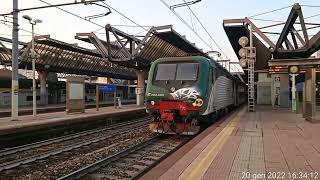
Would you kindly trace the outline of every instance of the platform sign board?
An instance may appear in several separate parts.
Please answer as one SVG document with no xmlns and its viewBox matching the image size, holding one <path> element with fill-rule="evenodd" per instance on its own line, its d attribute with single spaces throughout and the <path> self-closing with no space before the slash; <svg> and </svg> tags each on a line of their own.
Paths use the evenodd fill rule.
<svg viewBox="0 0 320 180">
<path fill-rule="evenodd" d="M 76 77 L 67 77 L 66 90 L 67 94 L 66 92 L 67 97 L 66 100 L 66 109 L 67 113 L 78 112 L 85 112 L 85 89 L 84 78 Z"/>
<path fill-rule="evenodd" d="M 84 85 L 80 83 L 70 83 L 69 86 L 69 99 L 72 100 L 80 100 L 85 99 L 83 92 L 84 90 Z"/>
<path fill-rule="evenodd" d="M 100 92 L 109 93 L 114 93 L 116 90 L 116 85 L 112 84 L 108 84 L 106 85 L 99 85 L 99 90 Z"/>
</svg>

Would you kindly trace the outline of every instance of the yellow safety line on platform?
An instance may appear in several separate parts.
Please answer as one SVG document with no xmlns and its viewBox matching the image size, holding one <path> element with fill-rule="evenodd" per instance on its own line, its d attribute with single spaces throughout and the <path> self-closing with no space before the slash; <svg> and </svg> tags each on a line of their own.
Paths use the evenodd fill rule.
<svg viewBox="0 0 320 180">
<path fill-rule="evenodd" d="M 244 107 L 226 126 L 208 145 L 199 155 L 187 168 L 178 178 L 178 180 L 189 180 L 202 179 L 205 173 L 215 158 L 218 153 L 221 149 L 228 138 L 231 134 L 233 130 L 237 125 L 242 115 L 245 111 Z"/>
</svg>

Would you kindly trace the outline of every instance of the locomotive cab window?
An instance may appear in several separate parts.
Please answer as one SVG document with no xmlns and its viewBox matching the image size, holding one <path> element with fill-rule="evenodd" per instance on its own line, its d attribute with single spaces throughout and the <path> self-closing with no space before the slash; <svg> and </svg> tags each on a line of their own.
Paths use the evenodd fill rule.
<svg viewBox="0 0 320 180">
<path fill-rule="evenodd" d="M 183 64 L 178 64 L 177 71 L 176 80 L 193 80 L 191 81 L 197 80 L 199 65 L 198 63 L 181 63 Z"/>
<path fill-rule="evenodd" d="M 157 70 L 155 78 L 155 80 L 173 80 L 175 79 L 176 65 L 177 64 L 158 64 L 157 66 Z"/>
<path fill-rule="evenodd" d="M 173 63 L 167 64 L 158 64 L 156 69 L 155 80 L 163 80 L 167 81 L 168 80 L 187 81 L 196 81 L 198 76 L 199 66 L 199 64 L 197 63 L 176 63 L 178 64 Z"/>
</svg>

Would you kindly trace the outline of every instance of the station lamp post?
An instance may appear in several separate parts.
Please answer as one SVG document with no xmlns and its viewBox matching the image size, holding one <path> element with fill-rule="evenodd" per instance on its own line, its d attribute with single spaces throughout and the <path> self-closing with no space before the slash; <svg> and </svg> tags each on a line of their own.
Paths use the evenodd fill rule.
<svg viewBox="0 0 320 180">
<path fill-rule="evenodd" d="M 34 41 L 34 27 L 37 23 L 41 23 L 43 22 L 39 19 L 33 19 L 29 16 L 27 15 L 23 15 L 23 18 L 29 21 L 29 22 L 32 26 L 32 38 L 31 45 L 32 45 L 31 49 L 32 67 L 33 84 L 32 88 L 33 96 L 33 117 L 36 117 L 37 113 L 36 108 L 36 100 L 37 102 L 36 93 L 36 89 L 35 72 L 35 58 Z"/>
</svg>

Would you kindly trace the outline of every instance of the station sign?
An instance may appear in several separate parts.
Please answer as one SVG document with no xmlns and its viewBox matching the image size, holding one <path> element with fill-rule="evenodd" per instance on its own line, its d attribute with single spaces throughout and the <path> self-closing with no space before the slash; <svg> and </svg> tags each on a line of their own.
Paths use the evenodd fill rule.
<svg viewBox="0 0 320 180">
<path fill-rule="evenodd" d="M 107 84 L 109 85 L 99 85 L 99 91 L 106 93 L 114 93 L 116 90 L 116 85 L 112 84 Z"/>
</svg>

